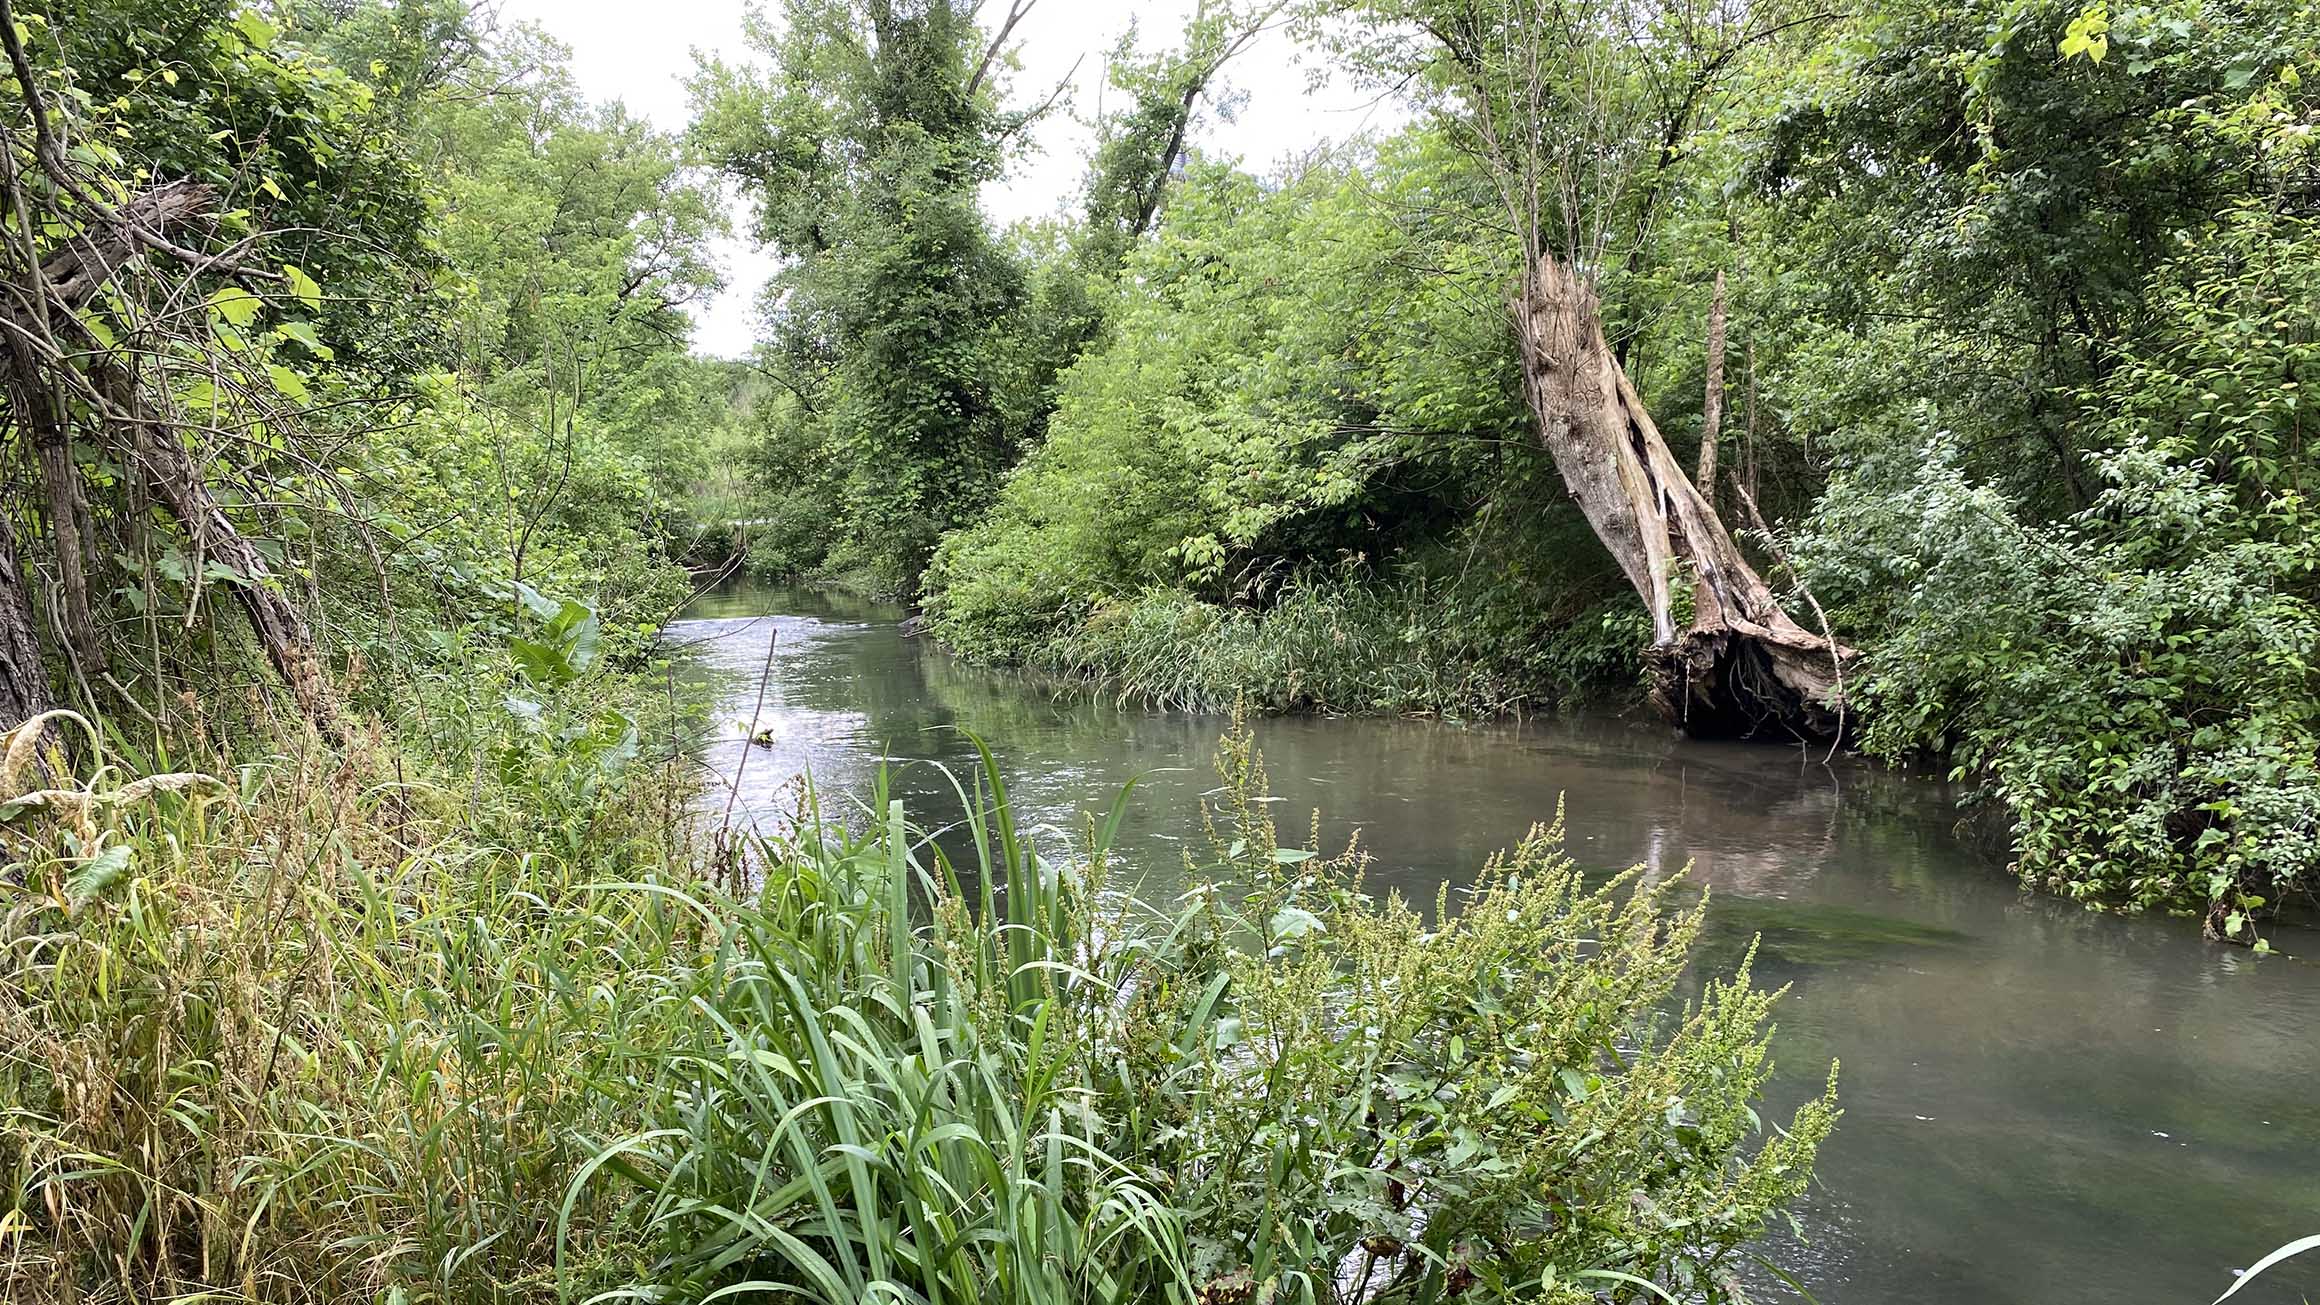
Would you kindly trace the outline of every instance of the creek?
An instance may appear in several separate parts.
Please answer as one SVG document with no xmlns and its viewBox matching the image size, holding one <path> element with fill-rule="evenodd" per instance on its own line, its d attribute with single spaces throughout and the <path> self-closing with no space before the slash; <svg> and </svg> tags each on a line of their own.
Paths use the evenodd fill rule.
<svg viewBox="0 0 2320 1305">
<path fill-rule="evenodd" d="M 1757 981 L 1791 988 L 1779 1009 L 1771 1118 L 1782 1118 L 1841 1060 L 1842 1123 L 1822 1152 L 1815 1189 L 1795 1211 L 1804 1243 L 1782 1230 L 1768 1250 L 1826 1305 L 2213 1301 L 2239 1268 L 2320 1225 L 2320 964 L 2320 932 L 2281 929 L 2271 958 L 2200 941 L 2194 921 L 2116 917 L 2020 890 L 1998 855 L 1959 836 L 1955 794 L 1940 783 L 1778 747 L 1686 741 L 1651 723 L 1597 717 L 1496 723 L 1294 717 L 1256 723 L 1285 844 L 1300 844 L 1317 807 L 1330 849 L 1356 828 L 1375 861 L 1370 884 L 1426 904 L 1565 803 L 1569 848 L 1591 868 L 1684 867 L 1714 894 L 1702 964 L 1728 970 L 1758 936 Z M 1200 846 L 1199 797 L 1216 785 L 1209 761 L 1224 720 L 1140 711 L 959 663 L 903 629 L 900 609 L 732 581 L 696 601 L 668 634 L 713 686 L 714 711 L 702 757 L 722 778 L 737 818 L 780 819 L 806 772 L 829 802 L 863 792 L 882 763 L 915 819 L 942 820 L 959 802 L 936 762 L 971 783 L 974 733 L 996 752 L 1025 826 L 1047 825 L 1052 850 L 1137 779 L 1118 850 L 1148 898 L 1174 895 L 1186 846 Z M 2289 1262 L 2232 1298 L 2258 1305 L 2320 1298 L 2320 1263 Z"/>
</svg>

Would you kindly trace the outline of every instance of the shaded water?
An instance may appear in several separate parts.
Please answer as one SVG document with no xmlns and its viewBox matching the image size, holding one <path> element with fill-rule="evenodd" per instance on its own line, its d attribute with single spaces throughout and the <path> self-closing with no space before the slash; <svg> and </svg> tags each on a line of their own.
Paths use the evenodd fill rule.
<svg viewBox="0 0 2320 1305">
<path fill-rule="evenodd" d="M 2264 1251 L 2320 1228 L 2320 963 L 2208 946 L 2188 921 L 2116 919 L 2018 892 L 1992 855 L 1961 843 L 1944 789 L 1856 765 L 1819 766 L 1781 748 L 1684 742 L 1651 725 L 1597 720 L 1463 726 L 1435 722 L 1293 718 L 1258 725 L 1286 842 L 1300 842 L 1309 810 L 1321 806 L 1332 845 L 1353 825 L 1376 858 L 1375 880 L 1425 902 L 1567 800 L 1570 848 L 1591 866 L 1684 865 L 1715 889 L 1710 962 L 1727 967 L 1761 933 L 1760 981 L 1794 986 L 1779 1012 L 1777 1113 L 1816 1089 L 1832 1057 L 1842 1061 L 1843 1123 L 1822 1154 L 1818 1187 L 1799 1212 L 1810 1242 L 1776 1251 L 1822 1303 L 2209 1302 Z M 971 729 L 996 750 L 1026 823 L 1076 831 L 1132 777 L 1144 776 L 1120 842 L 1130 863 L 1154 877 L 1174 874 L 1185 839 L 1198 839 L 1197 796 L 1216 783 L 1208 764 L 1222 721 L 1121 710 L 957 663 L 900 630 L 898 610 L 741 584 L 702 598 L 670 632 L 721 678 L 709 761 L 725 779 L 737 812 L 779 818 L 795 776 L 809 768 L 824 794 L 859 793 L 881 758 L 941 761 L 964 776 L 972 767 Z M 2272 1305 L 2320 1295 L 2320 1265 L 2273 1270 L 2233 1299 Z M 922 819 L 957 809 L 947 781 L 929 766 L 900 768 L 895 790 Z M 2320 959 L 2320 935 L 2285 933 L 2282 947 Z"/>
</svg>

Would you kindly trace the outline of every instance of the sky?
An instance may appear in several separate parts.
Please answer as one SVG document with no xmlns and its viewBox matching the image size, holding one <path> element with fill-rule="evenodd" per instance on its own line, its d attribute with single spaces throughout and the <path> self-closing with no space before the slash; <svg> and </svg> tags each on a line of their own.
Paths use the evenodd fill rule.
<svg viewBox="0 0 2320 1305">
<path fill-rule="evenodd" d="M 1093 138 L 1080 120 L 1098 109 L 1104 88 L 1104 56 L 1134 18 L 1146 49 L 1174 45 L 1196 0 L 1040 0 L 1016 30 L 1013 46 L 1022 64 L 1011 84 L 1010 103 L 1019 107 L 1037 103 L 1070 73 L 1070 112 L 1052 112 L 1032 133 L 1032 148 L 983 194 L 984 207 L 998 223 L 1051 214 L 1068 205 L 1077 190 Z M 695 65 L 695 51 L 741 61 L 749 56 L 741 37 L 744 0 L 501 0 L 502 22 L 537 24 L 572 49 L 571 69 L 581 89 L 595 100 L 618 100 L 667 131 L 682 130 L 688 118 L 684 79 Z M 1326 143 L 1395 126 L 1400 111 L 1341 79 L 1311 90 L 1307 83 L 1317 57 L 1299 49 L 1284 31 L 1266 33 L 1226 67 L 1222 88 L 1240 98 L 1229 122 L 1210 111 L 1192 142 L 1208 154 L 1235 157 L 1260 171 Z M 728 358 L 745 354 L 753 341 L 753 303 L 774 262 L 738 236 L 719 249 L 729 285 L 696 322 L 695 347 Z"/>
</svg>

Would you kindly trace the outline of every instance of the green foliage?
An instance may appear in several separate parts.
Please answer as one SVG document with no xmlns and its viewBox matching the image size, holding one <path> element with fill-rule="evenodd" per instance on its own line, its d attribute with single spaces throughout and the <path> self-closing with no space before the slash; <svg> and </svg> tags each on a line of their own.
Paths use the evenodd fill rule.
<svg viewBox="0 0 2320 1305">
<path fill-rule="evenodd" d="M 951 866 L 918 859 L 923 837 L 905 824 L 901 806 L 873 794 L 871 829 L 850 835 L 810 810 L 796 835 L 761 849 L 763 885 L 744 901 L 702 895 L 683 902 L 715 925 L 697 965 L 630 976 L 629 1006 L 677 1027 L 672 1053 L 644 1077 L 630 1115 L 641 1131 L 606 1139 L 565 1200 L 618 1199 L 638 1213 L 661 1252 L 632 1289 L 686 1293 L 746 1289 L 834 1303 L 880 1297 L 1021 1302 L 1182 1299 L 1181 1218 L 1138 1157 L 1117 1152 L 1109 1121 L 1090 1109 L 1082 1018 L 1111 990 L 1083 966 L 1106 968 L 1084 872 L 1039 861 L 1016 831 L 992 768 L 967 811 L 981 911 L 971 915 Z"/>
<path fill-rule="evenodd" d="M 2251 941 L 2256 917 L 2314 882 L 2313 618 L 2302 394 L 2311 341 L 2310 215 L 2295 195 L 2313 176 L 2306 80 L 2317 53 L 2288 5 L 1892 10 L 1806 75 L 1770 136 L 1770 174 L 1813 215 L 1803 246 L 1849 275 L 1787 280 L 1807 322 L 1774 376 L 1835 455 L 1834 476 L 1798 532 L 1810 579 L 1872 653 L 1861 704 L 1873 750 L 1942 754 L 2007 815 L 2025 881 L 2096 903 L 2200 913 L 2214 936 Z M 1889 167 L 1900 151 L 1931 166 Z"/>
<path fill-rule="evenodd" d="M 0 80 L 0 116 L 6 117 L 7 277 L 17 287 L 7 411 L 0 419 L 7 549 L 47 542 L 46 553 L 8 558 L 7 570 L 41 576 L 38 603 L 60 609 L 49 644 L 72 675 L 69 701 L 137 711 L 159 729 L 180 698 L 240 677 L 247 649 L 211 619 L 218 608 L 247 607 L 280 662 L 295 668 L 308 658 L 286 596 L 309 597 L 341 558 L 342 525 L 362 517 L 344 434 L 324 435 L 305 419 L 313 409 L 354 413 L 430 354 L 424 324 L 437 263 L 427 242 L 428 196 L 370 90 L 253 8 L 127 2 L 89 6 L 13 8 L 11 66 Z M 40 681 L 38 657 L 9 668 L 11 680 Z M 8 606 L 33 605 L 11 582 Z"/>
<path fill-rule="evenodd" d="M 453 331 L 470 365 L 487 364 L 495 399 L 533 409 L 546 400 L 530 390 L 562 391 L 586 404 L 607 402 L 589 387 L 639 388 L 665 354 L 684 355 L 685 310 L 704 301 L 720 284 L 706 244 L 726 228 L 715 196 L 678 162 L 678 144 L 613 105 L 591 105 L 580 99 L 561 65 L 565 52 L 534 32 L 520 30 L 478 55 L 470 76 L 511 86 L 494 95 L 429 102 L 415 126 L 415 147 L 441 160 L 441 229 L 444 250 L 461 274 L 459 316 Z M 607 379 L 596 379 L 617 357 L 620 369 Z"/>
<path fill-rule="evenodd" d="M 1360 854 L 1328 858 L 1280 845 L 1267 809 L 1263 763 L 1244 732 L 1219 745 L 1224 794 L 1210 820 L 1212 848 L 1226 877 L 1137 964 L 1126 1009 L 1109 1008 L 1108 1035 L 1122 1041 L 1100 1098 L 1168 1176 L 1207 1299 L 1432 1301 L 1480 1287 L 1488 1297 L 1588 1302 L 1609 1283 L 1641 1281 L 1675 1299 L 1742 1300 L 1730 1263 L 1773 1208 L 1803 1189 L 1813 1151 L 1834 1123 L 1833 1089 L 1750 1155 L 1761 1125 L 1752 1104 L 1768 1072 L 1762 1027 L 1774 995 L 1750 987 L 1746 973 L 1708 983 L 1678 1010 L 1672 998 L 1706 905 L 1675 909 L 1676 880 L 1642 884 L 1636 871 L 1591 888 L 1560 847 L 1560 825 L 1543 826 L 1465 885 L 1441 889 L 1430 920 L 1396 898 L 1375 901 L 1362 890 Z"/>
<path fill-rule="evenodd" d="M 1084 191 L 1084 214 L 994 233 L 978 207 L 978 188 L 997 179 L 1034 119 L 1054 108 L 1004 109 L 1005 31 L 984 31 L 972 5 L 798 2 L 750 31 L 770 70 L 707 62 L 694 84 L 700 150 L 761 203 L 758 234 L 787 264 L 760 302 L 768 335 L 757 362 L 791 400 L 758 409 L 758 481 L 766 514 L 785 522 L 820 518 L 811 536 L 784 528 L 756 554 L 767 572 L 914 596 L 939 538 L 978 519 L 1008 468 L 1046 441 L 1063 371 L 1104 334 L 1113 278 L 1154 221 L 1210 82 L 1281 6 L 1203 3 L 1190 21 L 1181 50 L 1137 56 L 1131 33 L 1113 53 L 1111 82 L 1130 107 L 1095 118 L 1099 144 Z"/>
<path fill-rule="evenodd" d="M 1171 172 L 1183 157 L 1203 99 L 1214 97 L 1214 83 L 1228 62 L 1287 7 L 1281 0 L 1203 0 L 1190 16 L 1181 49 L 1145 54 L 1137 52 L 1133 27 L 1110 54 L 1106 80 L 1127 106 L 1096 117 L 1097 147 L 1088 167 L 1074 259 L 1081 270 L 1105 282 L 1119 271 L 1131 250 L 1151 228 L 1165 200 Z"/>
<path fill-rule="evenodd" d="M 2049 516 L 2085 508 L 2101 478 L 2084 460 L 2106 445 L 2083 421 L 2074 393 L 2109 374 L 2122 347 L 2158 322 L 2145 295 L 2153 261 L 2243 199 L 2294 185 L 2297 155 L 2250 131 L 2218 129 L 2283 72 L 2313 58 L 2308 15 L 2297 3 L 2178 3 L 2107 10 L 2107 62 L 2057 54 L 2088 12 L 2077 0 L 1984 0 L 1960 6 L 1899 3 L 1874 10 L 1802 68 L 1754 149 L 1757 181 L 1780 196 L 1790 224 L 1778 258 L 1835 273 L 1797 286 L 1808 321 L 1855 338 L 1830 342 L 1849 361 L 1885 355 L 1905 360 L 1878 400 L 1890 406 L 1930 396 L 1973 454 L 1972 467 Z"/>
<path fill-rule="evenodd" d="M 125 0 L 53 6 L 35 0 L 15 6 L 53 126 L 72 137 L 75 161 L 109 171 L 122 189 L 100 197 L 110 203 L 152 181 L 186 178 L 220 189 L 217 235 L 230 241 L 284 228 L 303 234 L 278 245 L 270 262 L 294 264 L 306 286 L 330 288 L 318 302 L 307 303 L 299 285 L 279 294 L 266 281 L 248 280 L 281 321 L 307 321 L 339 352 L 338 365 L 374 382 L 426 357 L 425 295 L 433 266 L 424 184 L 366 85 L 252 7 L 191 4 L 176 0 Z M 10 81 L 0 81 L 0 99 L 13 123 L 21 120 L 23 93 Z M 104 320 L 121 336 L 132 333 L 121 306 L 108 305 Z M 29 185 L 42 184 L 37 170 L 20 162 Z"/>
<path fill-rule="evenodd" d="M 1464 217 L 1473 179 L 1437 139 L 1421 135 L 1392 142 L 1373 166 L 1318 163 L 1276 189 L 1210 164 L 1183 183 L 1157 240 L 1136 252 L 1109 312 L 1113 339 L 1068 372 L 1047 441 L 1007 482 L 988 517 L 948 540 L 928 575 L 927 609 L 944 641 L 972 655 L 1098 676 L 1150 701 L 1213 706 L 1235 701 L 1359 710 L 1489 711 L 1569 694 L 1571 664 L 1538 647 L 1540 631 L 1604 598 L 1602 570 L 1573 535 L 1576 515 L 1553 499 L 1543 459 L 1529 453 L 1502 321 L 1474 308 L 1498 293 L 1494 250 L 1473 245 Z"/>
<path fill-rule="evenodd" d="M 1879 754 L 1937 753 L 2006 812 L 2026 880 L 2091 901 L 2199 912 L 2225 938 L 2311 884 L 2313 732 L 2304 432 L 2315 84 L 2320 58 L 2302 5 L 1988 3 L 1938 8 L 1902 0 L 1844 19 L 1764 14 L 1766 29 L 1680 28 L 1679 16 L 1643 5 L 1631 16 L 1667 38 L 1643 52 L 1609 50 L 1544 11 L 1368 5 L 1363 22 L 1311 28 L 1357 74 L 1409 83 L 1437 120 L 1362 157 L 1315 164 L 1272 183 L 1198 168 L 1109 292 L 1101 343 L 1066 373 L 1046 441 L 1007 481 L 984 519 L 947 539 L 927 577 L 933 629 L 970 657 L 1037 666 L 1167 705 L 1473 712 L 1565 699 L 1633 672 L 1611 649 L 1632 627 L 1536 454 L 1498 305 L 1520 236 L 1482 220 L 1510 203 L 1599 267 L 1610 329 L 1648 405 L 1680 440 L 1700 408 L 1706 285 L 1720 271 L 1730 282 L 1722 513 L 1736 525 L 1772 513 L 1845 640 L 1867 651 L 1854 718 Z M 1529 69 L 1476 42 L 1488 30 L 1569 55 L 1566 66 Z M 1494 188 L 1543 170 L 1566 187 L 1526 205 Z M 1563 125 L 1527 143 L 1488 129 L 1534 118 Z M 1099 230 L 1118 207 L 1090 200 Z"/>
<path fill-rule="evenodd" d="M 714 1014 L 651 1128 L 607 1147 L 640 1190 L 664 1193 L 672 1267 L 699 1266 L 688 1290 L 745 1280 L 825 1300 L 857 1299 L 884 1267 L 926 1298 L 1424 1300 L 1479 1283 L 1499 1295 L 1543 1288 L 1583 1301 L 1587 1284 L 1627 1275 L 1714 1300 L 1734 1290 L 1725 1260 L 1801 1182 L 1834 1113 L 1823 1099 L 1751 1157 L 1752 1101 L 1766 1070 L 1759 1030 L 1770 997 L 1745 983 L 1713 984 L 1681 1015 L 1662 1014 L 1700 917 L 1668 909 L 1669 889 L 1585 888 L 1546 830 L 1484 876 L 1439 928 L 1358 892 L 1358 863 L 1280 847 L 1263 812 L 1262 769 L 1243 735 L 1225 745 L 1215 870 L 1228 876 L 1173 920 L 1104 896 L 1100 881 L 1043 867 L 1016 838 L 1003 807 L 971 817 L 982 907 L 970 914 L 946 872 L 914 875 L 896 831 L 852 856 L 772 866 L 759 911 L 728 935 Z M 936 898 L 931 926 L 906 943 L 885 931 L 916 879 Z"/>
<path fill-rule="evenodd" d="M 154 287 L 123 278 L 98 295 L 76 325 L 93 346 L 60 375 L 96 611 L 113 659 L 137 668 L 81 692 L 128 695 L 164 732 L 177 695 L 240 681 L 250 649 L 209 618 L 237 585 L 294 591 L 357 692 L 394 693 L 402 671 L 447 655 L 435 622 L 515 634 L 519 582 L 573 597 L 602 614 L 608 655 L 631 658 L 684 593 L 666 546 L 686 533 L 680 501 L 707 470 L 706 442 L 734 385 L 731 369 L 689 355 L 685 311 L 717 284 L 705 250 L 723 222 L 666 137 L 575 97 L 557 49 L 529 31 L 489 40 L 441 5 L 295 5 L 267 13 L 126 0 L 77 8 L 69 24 L 20 8 L 45 112 L 83 181 L 63 186 L 23 147 L 17 174 L 71 216 L 183 178 L 217 186 L 216 218 L 173 233 L 223 261 L 190 266 L 179 312 L 157 313 Z M 177 420 L 226 522 L 250 540 L 273 574 L 256 578 L 214 559 L 208 541 L 162 535 L 124 433 L 98 397 L 125 385 Z M 23 413 L 0 428 L 0 459 L 26 457 Z M 63 248 L 95 230 L 77 217 L 43 235 Z M 479 96 L 437 93 L 454 74 L 495 89 Z M 0 107 L 29 116 L 12 80 L 0 78 Z M 322 53 L 371 58 L 349 72 Z"/>
<path fill-rule="evenodd" d="M 2238 211 L 2166 266 L 2149 291 L 2166 329 L 2122 357 L 2102 385 L 2084 392 L 2086 423 L 2105 449 L 2088 460 L 2104 487 L 2087 510 L 2057 524 L 2024 524 L 2018 504 L 1965 476 L 1950 445 L 1937 442 L 1914 468 L 1903 458 L 1868 460 L 1833 484 L 1806 542 L 1817 584 L 1848 595 L 1854 619 L 1885 632 L 1868 693 L 1872 746 L 1893 754 L 1924 746 L 1945 750 L 2010 810 L 2024 879 L 2092 901 L 2202 913 L 2217 935 L 2249 941 L 2253 913 L 2307 887 L 2320 872 L 2320 685 L 2312 670 L 2320 634 L 2301 380 L 2319 363 L 2313 224 L 2249 208 Z"/>
<path fill-rule="evenodd" d="M 670 553 L 692 545 L 695 488 L 710 475 L 709 446 L 729 417 L 737 370 L 687 352 L 688 313 L 719 285 L 707 246 L 725 226 L 711 195 L 679 159 L 678 143 L 612 106 L 590 106 L 575 93 L 560 48 L 528 28 L 486 38 L 461 25 L 421 22 L 417 10 L 359 7 L 317 32 L 317 39 L 350 50 L 420 43 L 371 69 L 389 91 L 408 67 L 498 88 L 486 96 L 414 94 L 401 106 L 403 148 L 427 160 L 437 178 L 437 241 L 445 260 L 443 334 L 457 366 L 424 372 L 398 404 L 362 411 L 349 422 L 361 443 L 341 455 L 365 484 L 363 527 L 391 541 L 383 550 L 343 538 L 331 589 L 342 625 L 411 666 L 460 666 L 477 650 L 423 629 L 426 620 L 471 628 L 489 648 L 527 635 L 521 595 L 535 588 L 587 607 L 601 623 L 607 656 L 632 660 L 687 592 Z M 388 611 L 366 601 L 383 588 Z M 423 619 L 410 631 L 395 610 Z"/>
<path fill-rule="evenodd" d="M 666 617 L 683 595 L 681 579 L 661 551 L 665 502 L 657 493 L 649 454 L 625 445 L 624 430 L 578 419 L 552 437 L 516 414 L 478 400 L 443 378 L 432 397 L 406 411 L 396 439 L 375 446 L 368 465 L 377 477 L 376 523 L 397 545 L 388 566 L 394 602 L 456 622 L 514 617 L 518 581 L 580 597 L 620 624 L 654 624 Z"/>
<path fill-rule="evenodd" d="M 535 33 L 521 30 L 477 54 L 469 76 L 513 88 L 487 97 L 427 102 L 417 124 L 418 145 L 443 161 L 442 240 L 460 275 L 452 333 L 462 349 L 462 376 L 502 428 L 493 433 L 512 493 L 550 495 L 548 510 L 569 513 L 555 536 L 585 537 L 594 522 L 633 521 L 641 533 L 679 534 L 682 498 L 708 472 L 706 447 L 735 382 L 730 370 L 687 353 L 688 314 L 721 284 L 707 247 L 727 227 L 715 197 L 679 160 L 678 142 L 645 126 L 618 106 L 593 106 L 579 99 L 561 65 L 563 52 Z M 643 503 L 583 483 L 592 475 L 616 482 L 641 475 Z"/>
</svg>

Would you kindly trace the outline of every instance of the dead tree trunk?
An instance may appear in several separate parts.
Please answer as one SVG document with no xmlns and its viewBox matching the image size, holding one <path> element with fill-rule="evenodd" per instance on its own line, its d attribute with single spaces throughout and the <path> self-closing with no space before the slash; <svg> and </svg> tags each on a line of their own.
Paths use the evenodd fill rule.
<svg viewBox="0 0 2320 1305">
<path fill-rule="evenodd" d="M 302 613 L 274 584 L 265 561 L 217 502 L 177 423 L 157 418 L 120 354 L 64 346 L 53 333 L 139 257 L 173 261 L 197 272 L 227 265 L 172 244 L 165 233 L 207 215 L 217 196 L 210 186 L 180 180 L 156 186 L 101 214 L 96 222 L 50 257 L 10 271 L 10 294 L 0 308 L 8 329 L 6 384 L 11 419 L 33 448 L 41 470 L 42 506 L 57 558 L 64 643 L 87 671 L 103 671 L 103 650 L 88 604 L 86 515 L 59 394 L 68 390 L 87 402 L 82 436 L 138 465 L 201 555 L 216 559 L 242 578 L 231 587 L 265 652 L 310 720 L 328 734 L 338 728 L 335 698 Z M 38 631 L 12 530 L 0 535 L 0 729 L 12 725 L 49 700 Z"/>
<path fill-rule="evenodd" d="M 20 429 L 28 435 L 39 469 L 55 567 L 58 622 L 65 649 L 82 676 L 101 677 L 108 669 L 106 652 L 93 618 L 86 567 L 93 552 L 88 511 L 79 471 L 74 464 L 63 408 L 57 399 L 54 381 L 33 361 L 29 347 L 12 336 L 8 395 Z"/>
<path fill-rule="evenodd" d="M 1518 308 L 1526 391 L 1544 443 L 1583 513 L 1650 611 L 1655 636 L 1647 657 L 1660 710 L 1689 733 L 1722 737 L 1833 737 L 1841 727 L 1840 659 L 1853 654 L 1792 621 L 1665 443 L 1605 340 L 1595 288 L 1551 255 L 1530 269 Z M 1689 615 L 1679 610 L 1678 595 L 1689 597 Z"/>
</svg>

